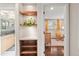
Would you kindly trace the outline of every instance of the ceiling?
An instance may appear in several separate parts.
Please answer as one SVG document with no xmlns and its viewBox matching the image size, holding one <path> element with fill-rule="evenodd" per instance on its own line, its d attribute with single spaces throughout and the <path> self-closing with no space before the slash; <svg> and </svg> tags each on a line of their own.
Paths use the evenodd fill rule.
<svg viewBox="0 0 79 59">
<path fill-rule="evenodd" d="M 50 18 L 51 19 L 57 19 L 58 15 L 61 19 L 64 19 L 65 11 L 65 4 L 63 2 L 62 4 L 60 3 L 55 4 L 57 3 L 37 3 L 39 4 L 36 3 L 32 4 L 34 3 L 30 4 L 26 3 L 22 5 L 25 5 L 25 9 L 27 5 L 31 5 L 35 7 L 36 9 L 37 5 L 42 5 L 45 12 L 45 16 Z M 52 7 L 53 7 L 53 10 L 49 9 Z"/>
<path fill-rule="evenodd" d="M 10 9 L 14 9 L 15 7 L 15 3 L 0 3 L 0 9 L 7 9 L 5 10 Z"/>
<path fill-rule="evenodd" d="M 58 15 L 61 19 L 64 19 L 65 11 L 65 4 L 63 3 L 64 4 L 56 3 L 58 4 L 54 3 L 43 3 L 41 4 L 40 2 L 40 5 L 43 5 L 43 8 L 45 12 L 45 17 L 49 17 L 51 19 L 57 19 Z M 14 3 L 0 3 L 0 8 L 2 9 L 14 9 L 15 5 Z M 30 5 L 38 6 L 37 5 L 39 4 L 29 4 Z M 53 10 L 52 10 L 49 8 L 53 7 Z M 29 5 L 27 4 L 25 4 L 23 5 Z M 26 6 L 25 7 L 26 9 Z M 6 8 L 6 7 L 7 7 L 8 8 Z"/>
</svg>

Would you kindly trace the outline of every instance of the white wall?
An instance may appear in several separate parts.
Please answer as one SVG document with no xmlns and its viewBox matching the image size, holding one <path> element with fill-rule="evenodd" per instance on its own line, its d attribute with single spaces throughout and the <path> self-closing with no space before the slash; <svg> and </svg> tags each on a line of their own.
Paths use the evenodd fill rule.
<svg viewBox="0 0 79 59">
<path fill-rule="evenodd" d="M 64 19 L 65 5 L 66 4 L 44 4 L 45 16 L 50 18 L 51 19 L 57 19 L 58 15 L 61 19 Z M 53 10 L 50 9 L 53 8 Z"/>
<path fill-rule="evenodd" d="M 38 55 L 40 56 L 44 56 L 44 50 L 45 52 L 44 47 L 44 36 L 43 29 L 44 25 L 43 27 L 44 20 L 43 15 L 43 5 L 42 4 L 38 4 L 37 7 L 37 11 L 38 13 L 37 18 L 37 22 L 38 26 L 37 24 L 38 32 L 38 38 L 39 36 L 38 43 L 38 52 L 39 50 Z"/>
<path fill-rule="evenodd" d="M 70 4 L 70 55 L 73 56 L 79 56 L 79 4 Z"/>
</svg>

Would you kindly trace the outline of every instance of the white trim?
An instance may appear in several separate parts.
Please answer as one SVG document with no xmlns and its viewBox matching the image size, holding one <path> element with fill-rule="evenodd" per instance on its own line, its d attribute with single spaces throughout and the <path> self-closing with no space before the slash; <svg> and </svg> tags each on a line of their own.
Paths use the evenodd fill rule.
<svg viewBox="0 0 79 59">
<path fill-rule="evenodd" d="M 16 17 L 15 26 L 16 24 L 15 29 L 16 41 L 15 43 L 16 45 L 15 49 L 16 47 L 16 56 L 17 56 L 21 55 L 19 53 L 19 45 L 18 47 L 19 43 L 18 40 L 19 42 L 19 35 L 18 37 L 19 33 L 19 15 L 18 17 L 19 11 L 18 13 L 19 9 L 19 4 L 15 4 L 15 7 L 16 11 L 14 12 L 16 12 L 15 16 L 16 14 L 15 19 Z"/>
<path fill-rule="evenodd" d="M 65 30 L 65 34 L 64 43 L 64 51 L 65 55 L 64 53 L 65 56 L 69 56 L 69 4 L 66 4 L 65 7 L 65 19 L 64 24 L 65 22 L 65 28 L 64 26 Z"/>
</svg>

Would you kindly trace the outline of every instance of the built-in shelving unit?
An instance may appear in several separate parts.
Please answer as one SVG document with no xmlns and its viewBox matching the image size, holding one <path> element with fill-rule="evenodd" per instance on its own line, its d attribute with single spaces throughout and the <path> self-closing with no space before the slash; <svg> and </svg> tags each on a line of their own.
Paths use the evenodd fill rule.
<svg viewBox="0 0 79 59">
<path fill-rule="evenodd" d="M 37 56 L 37 40 L 20 40 L 20 56 Z"/>
<path fill-rule="evenodd" d="M 35 9 L 35 5 L 27 4 L 22 3 L 17 5 L 19 5 L 19 11 L 18 9 L 19 17 L 19 51 L 20 49 L 19 54 L 21 56 L 37 56 L 38 55 L 37 48 L 37 43 L 38 39 L 37 32 L 37 17 L 36 19 L 37 15 L 37 10 Z"/>
</svg>

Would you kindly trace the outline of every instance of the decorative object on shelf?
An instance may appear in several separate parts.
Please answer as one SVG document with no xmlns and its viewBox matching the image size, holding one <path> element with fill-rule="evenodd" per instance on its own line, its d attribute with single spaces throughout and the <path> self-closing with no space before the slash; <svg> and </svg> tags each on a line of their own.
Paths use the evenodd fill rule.
<svg viewBox="0 0 79 59">
<path fill-rule="evenodd" d="M 56 39 L 58 40 L 62 40 L 64 35 L 62 34 L 61 29 L 61 22 L 60 17 L 57 18 L 56 29 Z"/>
<path fill-rule="evenodd" d="M 27 19 L 26 19 L 23 24 L 23 26 L 35 26 L 36 24 L 36 20 L 31 17 Z"/>
<path fill-rule="evenodd" d="M 48 20 L 50 19 L 46 18 L 45 23 L 45 32 L 48 32 Z"/>
</svg>

